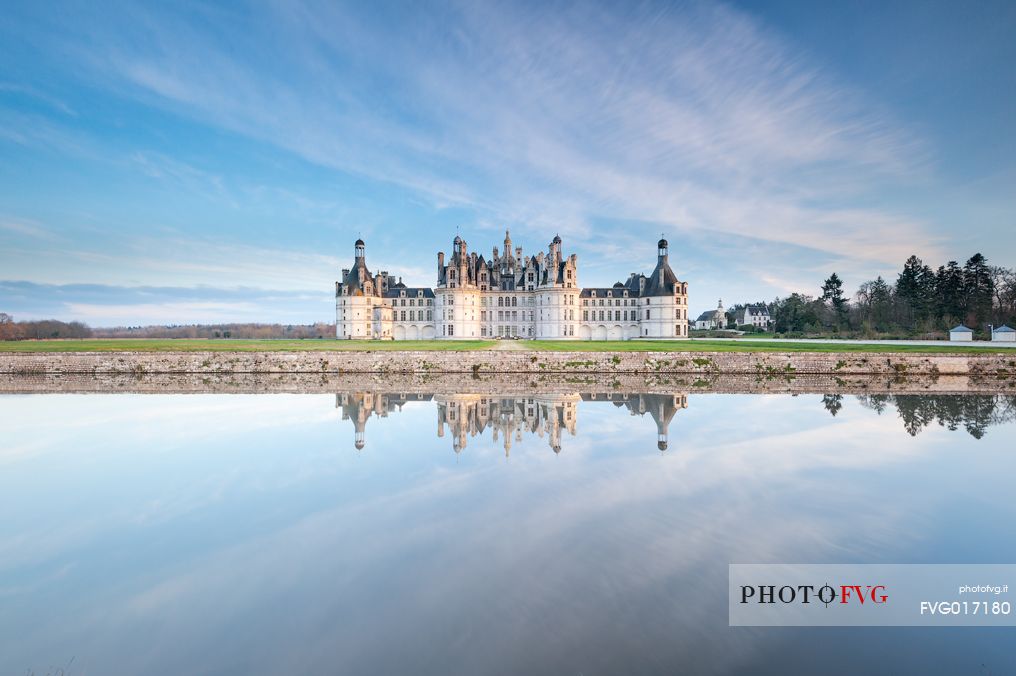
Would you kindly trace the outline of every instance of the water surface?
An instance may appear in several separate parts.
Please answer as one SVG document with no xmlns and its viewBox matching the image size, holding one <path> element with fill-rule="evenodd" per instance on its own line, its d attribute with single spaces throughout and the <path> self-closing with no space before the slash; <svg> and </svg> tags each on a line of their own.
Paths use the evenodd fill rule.
<svg viewBox="0 0 1016 676">
<path fill-rule="evenodd" d="M 732 562 L 894 563 L 1016 562 L 1016 507 L 1013 502 L 1015 397 L 998 395 L 773 395 L 575 392 L 551 396 L 403 393 L 393 389 L 329 394 L 41 394 L 0 396 L 3 437 L 0 473 L 0 673 L 144 674 L 319 673 L 380 674 L 862 673 L 995 674 L 1016 672 L 1011 629 L 728 628 L 727 565 Z"/>
</svg>

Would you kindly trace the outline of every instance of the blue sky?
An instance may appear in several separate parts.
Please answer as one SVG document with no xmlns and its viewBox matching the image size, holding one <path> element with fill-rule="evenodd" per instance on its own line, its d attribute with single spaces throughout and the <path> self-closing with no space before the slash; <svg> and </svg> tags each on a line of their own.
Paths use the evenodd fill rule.
<svg viewBox="0 0 1016 676">
<path fill-rule="evenodd" d="M 9 3 L 0 19 L 0 309 L 21 318 L 54 316 L 98 325 L 222 321 L 326 321 L 332 317 L 332 283 L 352 259 L 352 240 L 365 238 L 369 264 L 421 285 L 434 283 L 437 249 L 448 251 L 457 230 L 485 256 L 510 227 L 514 242 L 533 254 L 560 232 L 566 252 L 579 254 L 581 284 L 603 286 L 654 264 L 656 238 L 666 232 L 676 273 L 690 283 L 693 311 L 800 291 L 814 293 L 828 273 L 838 271 L 850 289 L 878 274 L 892 276 L 911 252 L 935 265 L 982 250 L 992 263 L 1016 266 L 1016 5 L 1010 2 L 698 3 L 415 3 Z"/>
</svg>

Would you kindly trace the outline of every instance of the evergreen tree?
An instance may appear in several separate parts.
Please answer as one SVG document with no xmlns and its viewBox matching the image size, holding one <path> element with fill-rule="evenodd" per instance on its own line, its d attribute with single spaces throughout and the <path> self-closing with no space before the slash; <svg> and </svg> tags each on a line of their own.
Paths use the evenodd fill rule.
<svg viewBox="0 0 1016 676">
<path fill-rule="evenodd" d="M 891 321 L 892 297 L 892 293 L 890 287 L 880 275 L 876 280 L 872 282 L 869 287 L 869 295 L 871 311 L 871 319 L 876 329 L 880 331 L 885 331 L 889 329 Z"/>
<path fill-rule="evenodd" d="M 935 277 L 930 267 L 924 264 L 921 259 L 913 255 L 907 259 L 895 285 L 897 298 L 904 304 L 905 322 L 910 325 L 913 321 L 920 321 L 929 317 L 933 309 L 933 301 L 935 290 Z"/>
<path fill-rule="evenodd" d="M 842 324 L 846 316 L 847 304 L 847 299 L 844 297 L 842 289 L 842 281 L 834 271 L 825 281 L 822 287 L 822 300 L 830 304 L 835 314 L 835 320 L 838 325 Z"/>
<path fill-rule="evenodd" d="M 947 319 L 951 322 L 964 320 L 964 285 L 963 272 L 956 261 L 949 261 L 947 265 L 939 267 L 935 279 L 936 313 L 938 317 Z"/>
<path fill-rule="evenodd" d="M 992 274 L 986 258 L 981 253 L 977 253 L 964 264 L 962 280 L 964 308 L 964 317 L 972 327 L 980 326 L 990 320 L 993 300 L 993 285 Z"/>
</svg>

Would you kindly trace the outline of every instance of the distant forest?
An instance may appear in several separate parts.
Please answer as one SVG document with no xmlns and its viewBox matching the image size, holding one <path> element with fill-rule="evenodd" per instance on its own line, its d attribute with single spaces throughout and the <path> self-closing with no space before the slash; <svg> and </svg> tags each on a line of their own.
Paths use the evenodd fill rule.
<svg viewBox="0 0 1016 676">
<path fill-rule="evenodd" d="M 915 255 L 908 258 L 894 281 L 890 282 L 880 277 L 863 283 L 851 298 L 846 296 L 840 276 L 834 272 L 823 283 L 817 296 L 797 293 L 771 301 L 752 304 L 767 306 L 776 333 L 795 335 L 940 338 L 952 327 L 962 323 L 982 336 L 988 336 L 988 326 L 1016 323 L 1016 273 L 1013 269 L 989 265 L 986 257 L 977 252 L 961 266 L 954 260 L 934 270 Z M 738 303 L 727 312 L 728 328 L 736 328 L 736 318 L 745 306 Z"/>
<path fill-rule="evenodd" d="M 65 322 L 54 320 L 28 321 L 16 321 L 10 314 L 0 313 L 0 340 L 107 338 L 176 338 L 305 339 L 334 338 L 336 325 L 325 323 L 298 325 L 239 323 L 208 325 L 166 325 L 106 328 L 91 328 L 80 322 Z"/>
</svg>

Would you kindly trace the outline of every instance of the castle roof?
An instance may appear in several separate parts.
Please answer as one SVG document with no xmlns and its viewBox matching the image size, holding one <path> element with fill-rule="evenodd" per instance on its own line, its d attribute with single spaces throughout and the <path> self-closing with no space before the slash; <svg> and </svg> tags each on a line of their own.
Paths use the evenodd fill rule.
<svg viewBox="0 0 1016 676">
<path fill-rule="evenodd" d="M 661 256 L 656 266 L 647 283 L 645 290 L 641 295 L 648 296 L 669 296 L 674 294 L 675 290 L 675 285 L 679 283 L 665 256 Z"/>
<path fill-rule="evenodd" d="M 718 318 L 722 314 L 717 310 L 712 310 L 701 313 L 695 321 L 707 321 Z"/>
<path fill-rule="evenodd" d="M 406 298 L 415 298 L 419 297 L 430 298 L 435 298 L 433 289 L 426 287 L 407 287 L 403 285 L 391 287 L 384 294 L 384 298 L 401 298 L 404 291 Z"/>
<path fill-rule="evenodd" d="M 585 287 L 580 290 L 579 298 L 587 298 L 594 297 L 594 293 L 596 298 L 620 298 L 624 297 L 624 291 L 629 290 L 619 283 L 611 287 Z M 627 297 L 638 297 L 638 293 L 629 292 Z"/>
<path fill-rule="evenodd" d="M 348 272 L 342 281 L 343 293 L 346 295 L 357 295 L 357 292 L 363 294 L 363 285 L 361 280 L 368 280 L 373 278 L 362 257 L 357 257 L 352 268 Z"/>
</svg>

